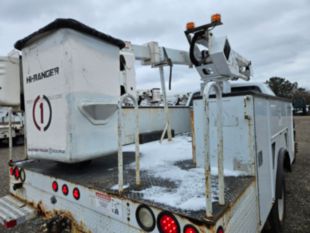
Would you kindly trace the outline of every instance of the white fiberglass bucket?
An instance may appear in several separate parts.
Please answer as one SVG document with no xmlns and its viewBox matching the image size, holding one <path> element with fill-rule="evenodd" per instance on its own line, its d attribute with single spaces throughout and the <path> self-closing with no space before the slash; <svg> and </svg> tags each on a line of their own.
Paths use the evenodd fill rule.
<svg viewBox="0 0 310 233">
<path fill-rule="evenodd" d="M 109 154 L 117 151 L 117 105 L 120 94 L 119 67 L 119 52 L 123 42 L 94 30 L 74 20 L 59 19 L 15 44 L 15 47 L 22 50 L 23 60 L 23 76 L 26 114 L 27 138 L 27 150 L 29 158 L 45 159 L 71 163 L 88 160 Z"/>
</svg>

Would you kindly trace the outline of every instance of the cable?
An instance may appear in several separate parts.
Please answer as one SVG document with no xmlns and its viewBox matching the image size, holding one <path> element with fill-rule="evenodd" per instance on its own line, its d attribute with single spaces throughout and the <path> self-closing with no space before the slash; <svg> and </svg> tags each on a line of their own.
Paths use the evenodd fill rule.
<svg viewBox="0 0 310 233">
<path fill-rule="evenodd" d="M 164 46 L 163 48 L 163 51 L 166 62 L 170 67 L 169 76 L 169 90 L 171 90 L 172 76 L 172 70 L 173 64 L 171 59 L 169 58 L 166 50 Z"/>
<path fill-rule="evenodd" d="M 196 66 L 199 66 L 203 63 L 200 61 L 198 61 L 194 54 L 194 51 L 197 40 L 201 38 L 201 36 L 203 36 L 205 32 L 206 31 L 199 31 L 195 33 L 190 44 L 190 59 L 192 63 Z"/>
</svg>

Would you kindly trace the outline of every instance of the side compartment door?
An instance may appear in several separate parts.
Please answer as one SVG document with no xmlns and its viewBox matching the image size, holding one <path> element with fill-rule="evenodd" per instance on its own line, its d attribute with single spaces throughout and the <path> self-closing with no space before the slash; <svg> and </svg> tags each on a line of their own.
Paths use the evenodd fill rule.
<svg viewBox="0 0 310 233">
<path fill-rule="evenodd" d="M 258 195 L 259 203 L 260 220 L 260 224 L 263 225 L 267 219 L 273 203 L 274 184 L 273 180 L 272 163 L 271 139 L 270 126 L 270 117 L 269 104 L 267 99 L 259 98 L 254 98 L 254 106 L 255 126 L 256 148 L 256 158 Z"/>
</svg>

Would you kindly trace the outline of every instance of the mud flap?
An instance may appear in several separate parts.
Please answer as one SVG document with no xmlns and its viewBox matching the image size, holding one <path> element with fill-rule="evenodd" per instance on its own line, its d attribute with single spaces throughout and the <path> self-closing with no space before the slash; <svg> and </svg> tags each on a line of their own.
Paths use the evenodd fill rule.
<svg viewBox="0 0 310 233">
<path fill-rule="evenodd" d="M 6 195 L 8 196 L 1 197 L 0 200 L 0 224 L 1 224 L 6 228 L 12 228 L 19 224 L 23 223 L 28 220 L 32 219 L 36 217 L 37 213 L 36 209 L 35 209 L 29 205 L 23 202 L 11 195 Z"/>
</svg>

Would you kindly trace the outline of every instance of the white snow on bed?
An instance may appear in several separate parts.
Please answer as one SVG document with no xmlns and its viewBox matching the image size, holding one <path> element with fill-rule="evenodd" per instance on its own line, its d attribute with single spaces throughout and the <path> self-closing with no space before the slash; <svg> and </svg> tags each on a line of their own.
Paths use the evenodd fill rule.
<svg viewBox="0 0 310 233">
<path fill-rule="evenodd" d="M 205 208 L 205 189 L 204 168 L 195 168 L 184 170 L 175 165 L 176 161 L 188 160 L 192 159 L 192 148 L 191 137 L 187 136 L 177 136 L 170 142 L 165 139 L 161 145 L 158 141 L 147 143 L 140 145 L 141 158 L 140 163 L 141 169 L 156 177 L 170 180 L 178 184 L 177 189 L 169 190 L 163 187 L 155 186 L 138 192 L 143 194 L 145 199 L 176 207 L 187 210 L 200 210 Z M 217 183 L 213 181 L 212 184 L 212 197 L 213 201 L 218 201 L 218 194 Z M 224 174 L 227 176 L 238 176 L 243 175 L 241 172 L 232 170 L 224 170 Z M 123 146 L 123 151 L 134 151 L 134 145 Z M 212 175 L 217 175 L 217 167 L 211 167 L 211 171 Z M 129 166 L 136 168 L 134 163 Z"/>
</svg>

